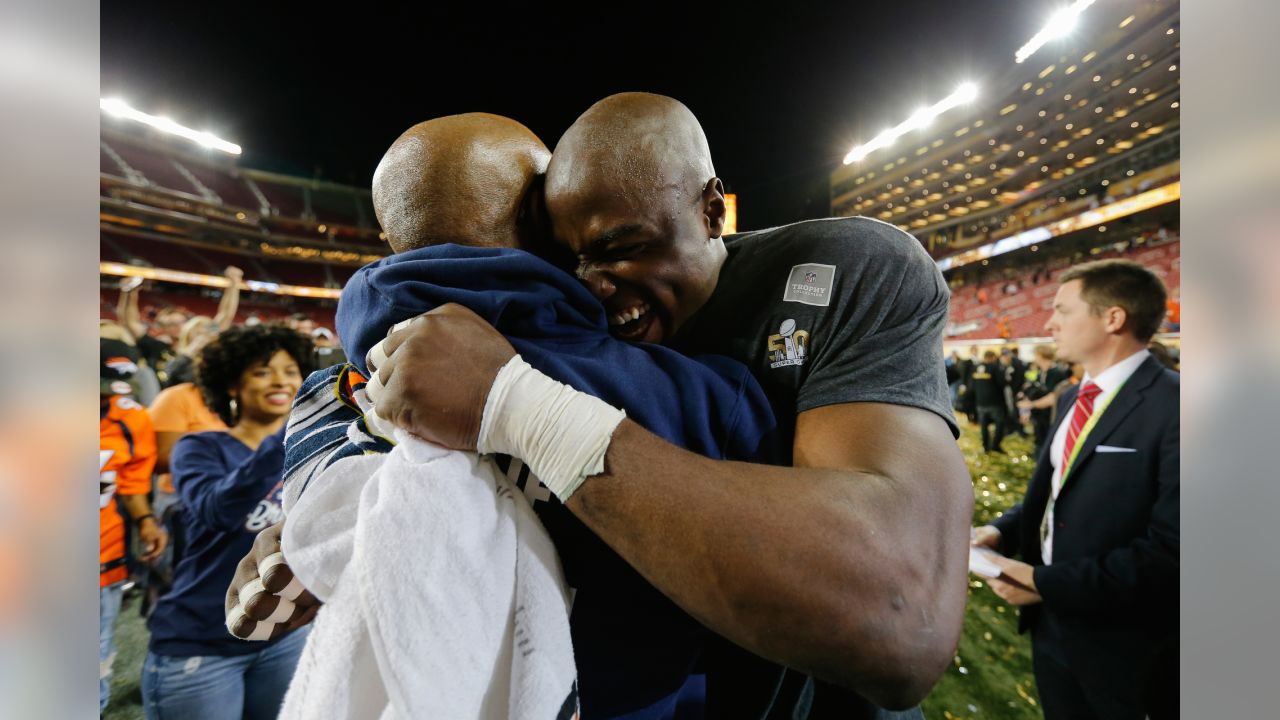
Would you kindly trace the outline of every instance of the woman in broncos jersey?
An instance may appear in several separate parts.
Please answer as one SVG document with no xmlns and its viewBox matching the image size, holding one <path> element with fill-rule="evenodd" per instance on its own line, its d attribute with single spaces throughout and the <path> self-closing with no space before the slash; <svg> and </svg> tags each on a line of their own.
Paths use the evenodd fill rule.
<svg viewBox="0 0 1280 720">
<path fill-rule="evenodd" d="M 142 680 L 145 713 L 148 719 L 185 718 L 212 720 L 275 717 L 305 641 L 305 629 L 265 642 L 245 642 L 234 637 L 224 628 L 223 599 L 238 561 L 247 553 L 257 533 L 282 518 L 280 503 L 284 426 L 312 355 L 311 340 L 285 327 L 256 326 L 227 329 L 201 351 L 195 377 L 208 407 L 220 416 L 229 429 L 185 435 L 174 447 L 170 461 L 174 485 L 183 504 L 188 546 L 175 570 L 172 589 L 160 599 L 148 622 L 152 634 Z"/>
</svg>

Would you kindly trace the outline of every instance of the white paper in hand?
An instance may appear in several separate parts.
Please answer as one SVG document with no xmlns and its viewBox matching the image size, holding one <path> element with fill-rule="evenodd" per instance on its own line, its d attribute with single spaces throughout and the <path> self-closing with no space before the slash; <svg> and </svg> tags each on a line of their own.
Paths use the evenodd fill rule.
<svg viewBox="0 0 1280 720">
<path fill-rule="evenodd" d="M 997 554 L 993 551 L 984 547 L 971 546 L 969 556 L 969 571 L 978 575 L 990 578 L 997 578 L 1002 574 L 1002 569 L 993 559 Z"/>
</svg>

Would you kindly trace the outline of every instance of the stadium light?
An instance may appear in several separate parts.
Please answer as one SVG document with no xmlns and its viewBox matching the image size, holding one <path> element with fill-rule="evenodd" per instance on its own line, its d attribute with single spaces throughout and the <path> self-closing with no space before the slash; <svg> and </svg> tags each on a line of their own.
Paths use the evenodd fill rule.
<svg viewBox="0 0 1280 720">
<path fill-rule="evenodd" d="M 182 137 L 197 143 L 206 148 L 219 150 L 228 154 L 239 155 L 242 151 L 240 146 L 220 138 L 208 132 L 195 130 L 186 127 L 168 118 L 155 116 L 136 110 L 119 98 L 100 98 L 100 109 L 113 117 L 129 119 L 142 123 L 166 133 Z"/>
<path fill-rule="evenodd" d="M 891 146 L 897 139 L 908 132 L 925 127 L 941 114 L 959 105 L 966 104 L 976 99 L 978 92 L 977 84 L 971 82 L 964 82 L 953 93 L 933 105 L 920 108 L 906 120 L 896 126 L 883 131 L 870 141 L 854 148 L 846 155 L 843 161 L 845 165 L 862 160 L 873 151 Z"/>
<path fill-rule="evenodd" d="M 1015 53 L 1015 63 L 1022 63 L 1031 56 L 1048 41 L 1067 35 L 1074 29 L 1082 12 L 1093 4 L 1096 0 L 1076 0 L 1076 2 L 1053 13 L 1044 27 Z"/>
</svg>

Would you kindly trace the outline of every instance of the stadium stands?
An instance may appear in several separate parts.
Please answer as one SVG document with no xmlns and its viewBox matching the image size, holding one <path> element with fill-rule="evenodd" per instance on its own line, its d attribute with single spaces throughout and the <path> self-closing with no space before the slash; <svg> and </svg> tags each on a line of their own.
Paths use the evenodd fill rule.
<svg viewBox="0 0 1280 720">
<path fill-rule="evenodd" d="M 1177 234 L 1166 231 L 1162 240 L 1157 233 L 1146 233 L 1130 240 L 1095 245 L 1086 253 L 1059 254 L 1047 260 L 1011 257 L 1006 268 L 992 272 L 969 271 L 964 278 L 957 272 L 952 279 L 952 298 L 947 340 L 996 339 L 1021 339 L 1047 336 L 1044 327 L 1052 312 L 1052 302 L 1058 286 L 1056 279 L 1061 272 L 1078 261 L 1122 257 L 1136 261 L 1152 269 L 1172 292 L 1180 288 L 1180 239 Z M 1034 251 L 1022 251 L 1027 255 L 1036 255 Z"/>
<path fill-rule="evenodd" d="M 208 276 L 221 276 L 229 264 L 243 269 L 245 282 L 256 283 L 241 294 L 239 319 L 280 320 L 301 311 L 325 327 L 333 327 L 334 301 L 325 295 L 314 297 L 278 294 L 276 284 L 333 290 L 341 287 L 357 267 L 389 252 L 377 229 L 368 190 L 238 167 L 231 161 L 141 129 L 104 124 L 100 147 L 102 184 L 100 261 Z M 171 304 L 199 314 L 214 315 L 221 290 L 207 284 L 183 285 L 184 277 L 169 275 L 165 281 L 150 281 L 140 300 L 144 310 Z M 104 268 L 101 284 L 101 312 L 103 318 L 114 318 L 119 268 Z"/>
<path fill-rule="evenodd" d="M 831 175 L 831 211 L 833 215 L 866 215 L 890 222 L 916 235 L 938 259 L 1035 227 L 1177 180 L 1180 80 L 1179 12 L 1175 3 L 1138 3 L 1090 10 L 1109 31 L 1082 35 L 1061 46 L 1057 55 L 1041 54 L 1035 61 L 1011 67 L 1005 76 L 987 84 L 987 95 L 967 115 L 957 113 L 898 143 L 909 147 L 877 150 L 863 160 L 840 167 Z"/>
<path fill-rule="evenodd" d="M 139 146 L 126 142 L 118 142 L 107 144 L 131 167 L 140 173 L 148 182 L 157 187 L 190 195 L 201 196 L 200 191 L 175 167 L 173 159 L 149 152 Z"/>
<path fill-rule="evenodd" d="M 250 210 L 256 212 L 260 210 L 260 203 L 242 179 L 225 170 L 209 165 L 191 163 L 188 167 L 189 171 L 194 175 L 216 195 L 220 198 L 223 205 Z"/>
</svg>

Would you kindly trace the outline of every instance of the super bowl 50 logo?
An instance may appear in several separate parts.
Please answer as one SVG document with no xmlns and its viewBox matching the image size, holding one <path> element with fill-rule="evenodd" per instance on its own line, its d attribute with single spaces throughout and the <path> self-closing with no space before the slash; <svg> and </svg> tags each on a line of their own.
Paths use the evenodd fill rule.
<svg viewBox="0 0 1280 720">
<path fill-rule="evenodd" d="M 796 322 L 792 319 L 787 319 L 781 323 L 778 334 L 770 335 L 767 340 L 767 349 L 769 353 L 770 367 L 774 369 L 781 367 L 803 365 L 807 355 L 807 349 L 809 334 L 806 330 L 796 328 Z"/>
</svg>

